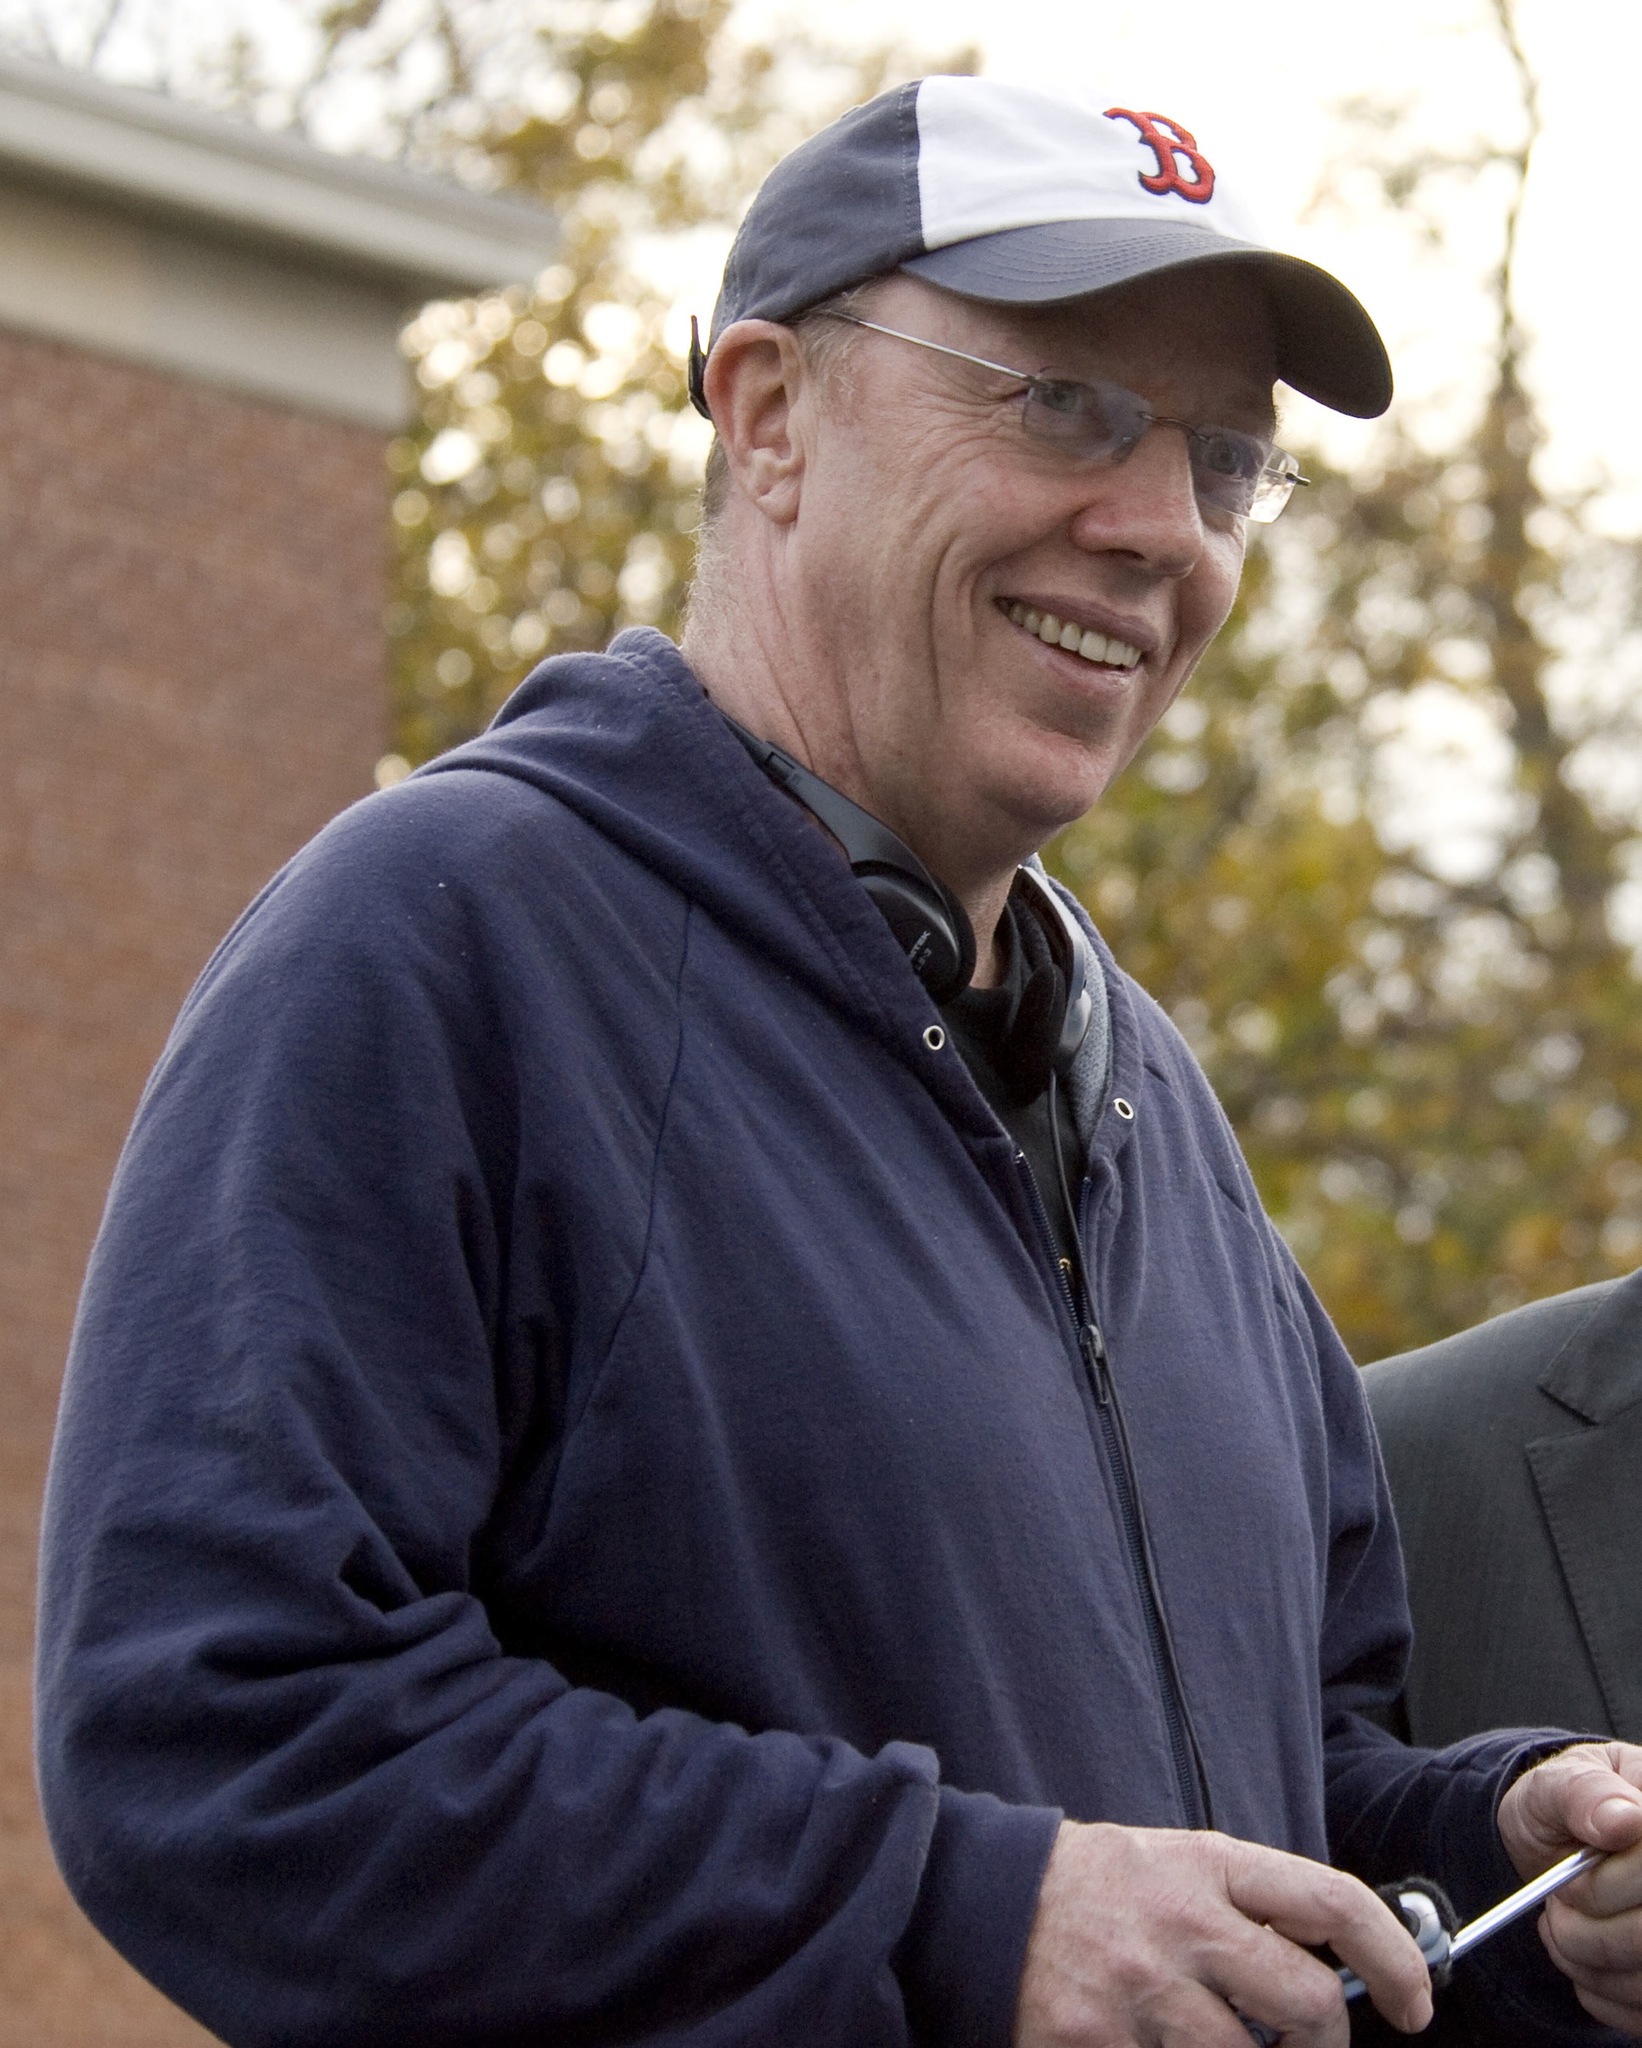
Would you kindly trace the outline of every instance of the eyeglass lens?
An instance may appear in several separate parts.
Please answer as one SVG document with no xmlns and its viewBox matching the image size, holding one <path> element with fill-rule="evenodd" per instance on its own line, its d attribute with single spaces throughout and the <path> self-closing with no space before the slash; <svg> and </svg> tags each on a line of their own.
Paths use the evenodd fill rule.
<svg viewBox="0 0 1642 2048">
<path fill-rule="evenodd" d="M 1201 504 L 1260 521 L 1274 520 L 1291 494 L 1298 474 L 1293 459 L 1260 438 L 1228 428 L 1196 428 L 1177 421 L 1161 421 L 1137 394 L 1111 383 L 1092 384 L 1059 379 L 1035 379 L 1024 392 L 1023 424 L 1028 432 L 1078 458 L 1100 462 L 1118 462 L 1128 455 L 1155 421 L 1178 426 L 1187 438 L 1195 492 Z"/>
</svg>

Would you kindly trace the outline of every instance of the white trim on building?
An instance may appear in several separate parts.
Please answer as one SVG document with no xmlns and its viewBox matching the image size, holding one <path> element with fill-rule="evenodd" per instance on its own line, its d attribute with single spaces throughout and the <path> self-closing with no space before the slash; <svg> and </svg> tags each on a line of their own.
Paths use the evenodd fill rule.
<svg viewBox="0 0 1642 2048">
<path fill-rule="evenodd" d="M 337 156 L 170 99 L 61 68 L 0 55 L 0 322 L 376 426 L 395 427 L 406 415 L 406 383 L 396 335 L 407 311 L 423 301 L 528 280 L 555 257 L 557 226 L 545 209 L 484 195 L 366 159 Z"/>
</svg>

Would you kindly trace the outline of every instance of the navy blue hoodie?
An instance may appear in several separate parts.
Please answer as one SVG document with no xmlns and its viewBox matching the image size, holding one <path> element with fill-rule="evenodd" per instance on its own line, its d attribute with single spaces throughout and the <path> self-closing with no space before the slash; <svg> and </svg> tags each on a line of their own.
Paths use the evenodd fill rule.
<svg viewBox="0 0 1642 2048">
<path fill-rule="evenodd" d="M 1028 1178 L 881 919 L 828 842 L 748 759 L 659 634 L 539 668 L 486 736 L 339 818 L 265 890 L 209 964 L 151 1081 L 115 1181 L 75 1336 L 47 1508 L 39 1689 L 39 1767 L 55 1848 L 84 1909 L 138 1967 L 231 2044 L 817 2043 L 1005 2045 L 1037 1888 L 1060 1814 L 1168 1826 L 1192 1819 L 1114 1469 Z M 1396 1539 L 1357 1375 L 1260 1206 L 1225 1120 L 1178 1034 L 1102 952 L 1113 1025 L 1111 1094 L 1082 1106 L 1093 1139 L 1081 1215 L 1092 1282 L 1122 1397 L 1183 1687 L 1221 1828 L 1383 1877 L 1430 1868 L 1476 1906 L 1509 1883 L 1490 1814 L 1524 1741 L 1492 1737 L 1437 1756 L 1399 1748 L 1352 1713 L 1396 1691 L 1408 1634 Z"/>
</svg>

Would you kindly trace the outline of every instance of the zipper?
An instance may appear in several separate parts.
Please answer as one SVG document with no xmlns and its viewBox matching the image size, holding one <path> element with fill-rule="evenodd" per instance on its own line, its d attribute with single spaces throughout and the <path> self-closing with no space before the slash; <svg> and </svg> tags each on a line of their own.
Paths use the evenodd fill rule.
<svg viewBox="0 0 1642 2048">
<path fill-rule="evenodd" d="M 1206 1776 L 1192 1736 L 1144 1526 L 1132 1454 L 1110 1368 L 1109 1354 L 1095 1314 L 1082 1243 L 1082 1215 L 1073 1219 L 1074 1262 L 1059 1259 L 1042 1194 L 1026 1154 L 1017 1148 L 1016 1163 L 1024 1178 L 1060 1287 L 1061 1297 L 1075 1327 L 1077 1354 L 1097 1408 L 1106 1456 L 1113 1474 L 1131 1573 L 1140 1598 L 1181 1806 L 1190 1829 L 1213 1825 Z"/>
</svg>

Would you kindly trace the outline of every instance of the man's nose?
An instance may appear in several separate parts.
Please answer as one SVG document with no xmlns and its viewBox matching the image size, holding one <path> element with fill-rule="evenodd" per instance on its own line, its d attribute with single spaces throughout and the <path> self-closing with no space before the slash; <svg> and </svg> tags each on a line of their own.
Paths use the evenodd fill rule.
<svg viewBox="0 0 1642 2048">
<path fill-rule="evenodd" d="M 1193 480 L 1188 435 L 1172 421 L 1154 420 L 1124 460 L 1113 466 L 1090 471 L 1083 505 L 1074 517 L 1071 530 L 1073 541 L 1092 552 L 1129 554 L 1157 576 L 1180 577 L 1189 574 L 1200 558 L 1205 532 Z"/>
</svg>

